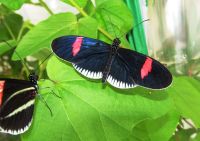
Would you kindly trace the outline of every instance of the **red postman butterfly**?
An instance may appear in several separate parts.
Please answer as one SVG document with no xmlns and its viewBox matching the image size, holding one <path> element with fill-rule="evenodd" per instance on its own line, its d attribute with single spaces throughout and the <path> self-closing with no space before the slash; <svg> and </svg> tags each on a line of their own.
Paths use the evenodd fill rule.
<svg viewBox="0 0 200 141">
<path fill-rule="evenodd" d="M 120 43 L 119 38 L 114 38 L 112 45 L 99 40 L 81 36 L 64 36 L 55 39 L 52 43 L 52 49 L 55 54 L 60 58 L 65 60 L 71 62 L 74 67 L 78 72 L 87 77 L 93 79 L 102 79 L 102 83 L 109 82 L 113 87 L 124 89 L 129 88 L 133 88 L 139 85 L 140 86 L 153 89 L 160 89 L 165 88 L 171 84 L 172 80 L 172 75 L 161 63 L 150 57 L 134 51 L 127 49 L 119 47 Z"/>
<path fill-rule="evenodd" d="M 2 78 L 0 80 L 0 132 L 8 133 L 11 134 L 15 135 L 20 134 L 28 130 L 32 122 L 34 109 L 35 98 L 38 92 L 38 83 L 37 85 L 38 76 L 34 74 L 30 74 L 29 77 L 29 81 L 25 80 Z"/>
</svg>

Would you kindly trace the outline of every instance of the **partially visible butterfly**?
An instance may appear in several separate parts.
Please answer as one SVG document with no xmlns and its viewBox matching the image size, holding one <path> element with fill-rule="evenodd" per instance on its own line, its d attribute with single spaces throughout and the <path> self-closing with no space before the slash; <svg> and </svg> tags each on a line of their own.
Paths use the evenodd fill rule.
<svg viewBox="0 0 200 141">
<path fill-rule="evenodd" d="M 0 81 L 0 132 L 8 133 L 11 134 L 15 135 L 20 134 L 26 131 L 27 131 L 31 124 L 33 117 L 34 106 L 35 98 L 38 92 L 38 83 L 37 85 L 38 76 L 33 73 L 29 75 L 29 81 L 25 80 L 12 79 L 4 78 L 6 79 L 1 78 Z"/>
<path fill-rule="evenodd" d="M 124 48 L 120 48 L 120 42 L 119 38 L 115 38 L 112 44 L 108 44 L 104 42 L 99 40 L 81 36 L 64 36 L 53 40 L 52 45 L 52 49 L 55 54 L 60 58 L 67 61 L 71 62 L 74 67 L 78 72 L 87 77 L 93 79 L 102 79 L 102 83 L 108 82 L 113 86 L 120 89 L 133 88 L 139 85 L 140 86 L 153 89 L 160 89 L 165 88 L 171 84 L 172 80 L 172 76 L 170 72 L 160 63 L 154 59 L 150 57 L 134 51 Z"/>
</svg>

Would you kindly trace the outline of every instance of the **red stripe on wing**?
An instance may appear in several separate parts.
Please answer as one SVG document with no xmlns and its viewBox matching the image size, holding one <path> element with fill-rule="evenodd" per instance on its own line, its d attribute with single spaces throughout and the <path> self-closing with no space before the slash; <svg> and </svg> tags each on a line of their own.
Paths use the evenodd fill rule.
<svg viewBox="0 0 200 141">
<path fill-rule="evenodd" d="M 3 93 L 5 81 L 0 81 L 0 107 L 2 105 Z"/>
<path fill-rule="evenodd" d="M 153 60 L 151 58 L 147 57 L 142 67 L 141 72 L 141 78 L 144 79 L 147 75 L 148 77 L 148 75 L 152 70 L 152 64 Z"/>
<path fill-rule="evenodd" d="M 77 37 L 75 41 L 72 46 L 73 50 L 72 48 L 72 55 L 75 56 L 77 55 L 80 50 L 83 40 L 83 37 Z"/>
</svg>

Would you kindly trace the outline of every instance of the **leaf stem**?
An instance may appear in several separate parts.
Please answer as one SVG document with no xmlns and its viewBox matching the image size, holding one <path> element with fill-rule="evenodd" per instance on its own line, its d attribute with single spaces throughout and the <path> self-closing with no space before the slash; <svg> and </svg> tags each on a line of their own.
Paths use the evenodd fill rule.
<svg viewBox="0 0 200 141">
<path fill-rule="evenodd" d="M 17 38 L 17 42 L 19 42 L 22 36 L 22 35 L 24 28 L 24 22 L 20 30 Z"/>
<path fill-rule="evenodd" d="M 8 31 L 13 40 L 17 40 L 16 39 L 12 31 L 8 25 L 5 21 L 4 19 L 3 22 L 3 23 Z"/>
<path fill-rule="evenodd" d="M 89 17 L 89 15 L 82 9 L 84 8 L 82 8 L 73 0 L 69 0 L 69 1 L 81 14 L 85 17 Z M 99 26 L 98 25 L 98 30 L 111 40 L 113 41 L 114 37 L 107 32 L 106 30 Z"/>
<path fill-rule="evenodd" d="M 51 10 L 47 5 L 46 3 L 41 0 L 39 0 L 39 1 L 41 5 L 42 6 L 48 11 L 50 15 L 54 15 L 54 14 Z"/>
</svg>

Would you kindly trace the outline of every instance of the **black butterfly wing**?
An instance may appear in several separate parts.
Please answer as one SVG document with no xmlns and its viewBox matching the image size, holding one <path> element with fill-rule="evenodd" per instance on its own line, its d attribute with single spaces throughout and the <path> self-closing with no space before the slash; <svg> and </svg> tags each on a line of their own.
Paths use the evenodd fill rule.
<svg viewBox="0 0 200 141">
<path fill-rule="evenodd" d="M 107 78 L 107 82 L 111 84 L 113 86 L 117 88 L 125 89 L 128 88 L 132 88 L 136 86 L 136 85 L 129 72 L 129 69 L 127 65 L 116 55 L 112 63 L 110 71 Z"/>
<path fill-rule="evenodd" d="M 172 76 L 170 72 L 160 63 L 154 59 L 139 53 L 126 49 L 122 48 L 118 48 L 118 53 L 115 58 L 112 64 L 110 73 L 108 77 L 108 82 L 112 85 L 119 88 L 129 88 L 134 87 L 138 85 L 148 88 L 155 89 L 161 89 L 166 87 L 170 85 L 172 81 Z"/>
<path fill-rule="evenodd" d="M 33 84 L 29 81 L 12 79 L 4 79 L 0 80 L 0 132 L 2 132 L 16 135 L 25 132 L 30 126 L 32 121 L 34 108 L 35 97 L 37 93 L 36 89 Z"/>
<path fill-rule="evenodd" d="M 89 78 L 95 79 L 99 79 L 102 78 L 102 73 L 106 64 L 109 55 L 110 49 L 110 45 L 102 41 L 94 39 L 81 36 L 63 36 L 53 40 L 52 45 L 52 49 L 55 54 L 60 58 L 67 61 L 71 62 L 76 70 L 83 75 Z"/>
</svg>

